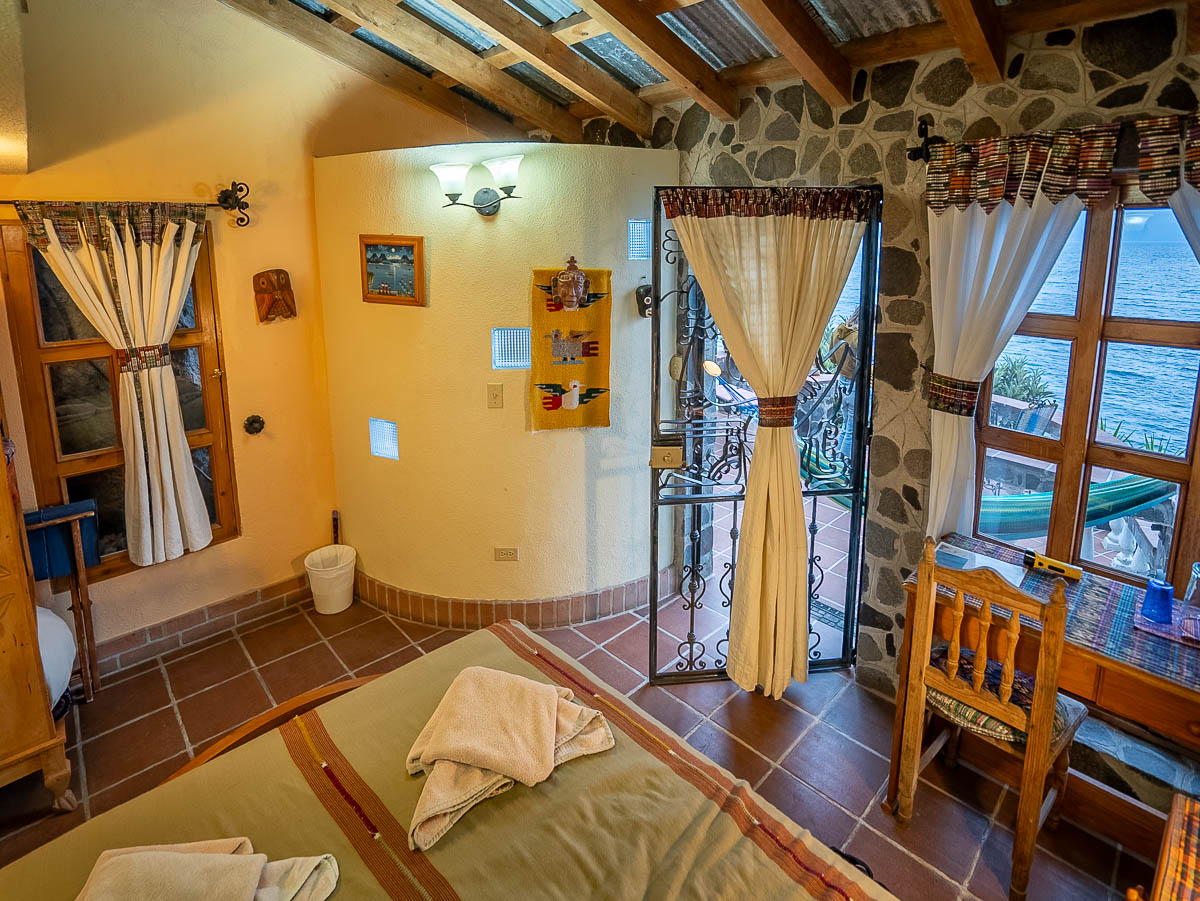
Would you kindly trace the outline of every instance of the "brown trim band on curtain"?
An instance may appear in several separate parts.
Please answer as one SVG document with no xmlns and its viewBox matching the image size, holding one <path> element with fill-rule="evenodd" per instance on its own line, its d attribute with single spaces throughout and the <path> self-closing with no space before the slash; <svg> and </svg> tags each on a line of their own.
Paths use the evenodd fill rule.
<svg viewBox="0 0 1200 901">
<path fill-rule="evenodd" d="M 954 415 L 974 416 L 982 383 L 931 372 L 928 385 L 928 397 L 927 404 L 930 409 Z"/>
<path fill-rule="evenodd" d="M 760 428 L 790 428 L 794 425 L 797 399 L 796 394 L 786 396 L 762 397 L 758 399 L 759 420 L 758 424 Z"/>
<path fill-rule="evenodd" d="M 170 347 L 165 343 L 160 345 L 151 345 L 116 349 L 120 372 L 133 372 L 171 365 Z"/>
<path fill-rule="evenodd" d="M 1200 191 L 1200 113 L 1185 117 L 1173 115 L 1136 120 L 1139 148 L 1139 188 L 1154 203 L 1163 203 L 1180 188 L 1181 178 Z"/>
<path fill-rule="evenodd" d="M 685 215 L 700 218 L 735 217 L 798 216 L 810 219 L 843 219 L 866 222 L 878 199 L 878 188 L 867 187 L 759 188 L 695 187 L 660 188 L 659 193 L 667 219 Z"/>
<path fill-rule="evenodd" d="M 69 251 L 79 250 L 82 240 L 102 251 L 107 249 L 110 233 L 102 224 L 111 220 L 117 227 L 118 234 L 124 234 L 125 226 L 130 228 L 139 244 L 161 242 L 167 223 L 172 222 L 179 226 L 175 239 L 177 244 L 181 239 L 185 222 L 190 219 L 196 223 L 192 244 L 198 244 L 203 237 L 207 213 L 206 203 L 189 204 L 158 202 L 63 202 L 19 201 L 15 204 L 19 217 L 25 226 L 29 243 L 41 250 L 49 245 L 45 222 L 51 222 L 62 246 Z"/>
</svg>

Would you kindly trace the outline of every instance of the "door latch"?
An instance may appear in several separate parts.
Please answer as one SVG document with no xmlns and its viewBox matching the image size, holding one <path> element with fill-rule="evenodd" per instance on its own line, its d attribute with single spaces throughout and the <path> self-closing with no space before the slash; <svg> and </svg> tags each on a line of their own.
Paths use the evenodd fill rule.
<svg viewBox="0 0 1200 901">
<path fill-rule="evenodd" d="M 683 447 L 676 445 L 654 445 L 651 449 L 650 465 L 651 469 L 677 469 L 683 467 Z"/>
</svg>

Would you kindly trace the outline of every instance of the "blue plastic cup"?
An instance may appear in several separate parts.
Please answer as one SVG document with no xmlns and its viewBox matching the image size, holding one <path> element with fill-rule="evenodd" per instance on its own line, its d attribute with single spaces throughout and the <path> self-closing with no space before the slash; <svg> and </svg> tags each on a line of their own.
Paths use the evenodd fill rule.
<svg viewBox="0 0 1200 901">
<path fill-rule="evenodd" d="M 1148 582 L 1141 610 L 1142 614 L 1146 619 L 1156 623 L 1167 624 L 1172 623 L 1173 593 L 1173 586 L 1169 583 L 1156 579 L 1152 579 Z"/>
</svg>

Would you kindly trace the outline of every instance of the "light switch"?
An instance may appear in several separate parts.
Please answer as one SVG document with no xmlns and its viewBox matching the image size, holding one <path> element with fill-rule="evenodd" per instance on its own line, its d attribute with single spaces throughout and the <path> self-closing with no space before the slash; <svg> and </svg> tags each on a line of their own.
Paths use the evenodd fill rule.
<svg viewBox="0 0 1200 901">
<path fill-rule="evenodd" d="M 487 408 L 492 409 L 498 409 L 503 408 L 504 404 L 503 397 L 503 383 L 489 383 L 487 386 Z"/>
</svg>

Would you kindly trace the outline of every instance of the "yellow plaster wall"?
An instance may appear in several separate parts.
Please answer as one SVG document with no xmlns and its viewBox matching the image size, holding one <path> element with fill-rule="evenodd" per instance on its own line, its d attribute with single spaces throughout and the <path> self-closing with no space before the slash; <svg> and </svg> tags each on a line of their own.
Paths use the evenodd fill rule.
<svg viewBox="0 0 1200 901">
<path fill-rule="evenodd" d="M 650 279 L 650 261 L 629 262 L 625 237 L 628 218 L 650 218 L 654 185 L 678 182 L 677 151 L 551 144 L 498 145 L 394 150 L 316 160 L 317 212 L 337 492 L 347 540 L 358 548 L 362 568 L 378 579 L 416 592 L 473 599 L 533 599 L 563 596 L 619 583 L 648 574 L 649 323 L 636 317 L 633 293 L 639 282 Z M 530 433 L 526 399 L 528 372 L 491 369 L 490 328 L 529 325 L 531 269 L 562 264 L 573 253 L 582 267 L 613 269 L 611 428 Z M 359 234 L 424 235 L 430 300 L 426 310 L 361 302 Z M 506 202 L 493 220 L 461 208 L 446 209 L 430 164 L 447 161 L 475 162 L 513 152 L 524 152 L 517 200 Z M 399 422 L 399 461 L 370 456 L 367 419 L 373 415 Z M 487 383 L 503 384 L 505 408 L 486 409 Z M 520 547 L 518 563 L 494 562 L 495 546 Z M 469 198 L 490 176 L 476 166 L 464 197 Z"/>
<path fill-rule="evenodd" d="M 24 24 L 31 148 L 37 149 L 27 176 L 0 176 L 0 196 L 45 199 L 212 199 L 217 186 L 236 178 L 251 185 L 252 227 L 232 230 L 219 212 L 211 216 L 243 536 L 195 555 L 99 583 L 93 589 L 97 638 L 104 640 L 302 571 L 303 554 L 329 539 L 329 512 L 335 500 L 313 207 L 313 155 L 479 138 L 459 123 L 437 116 L 215 0 L 31 0 Z M 277 266 L 290 270 L 300 317 L 260 326 L 253 313 L 252 273 Z M 15 438 L 24 439 L 5 315 L 0 317 L 0 380 Z M 266 432 L 250 438 L 239 425 L 252 412 L 266 417 Z M 21 471 L 23 499 L 33 506 L 32 484 L 26 460 Z M 13 218 L 13 208 L 0 206 L 0 219 Z"/>
</svg>

